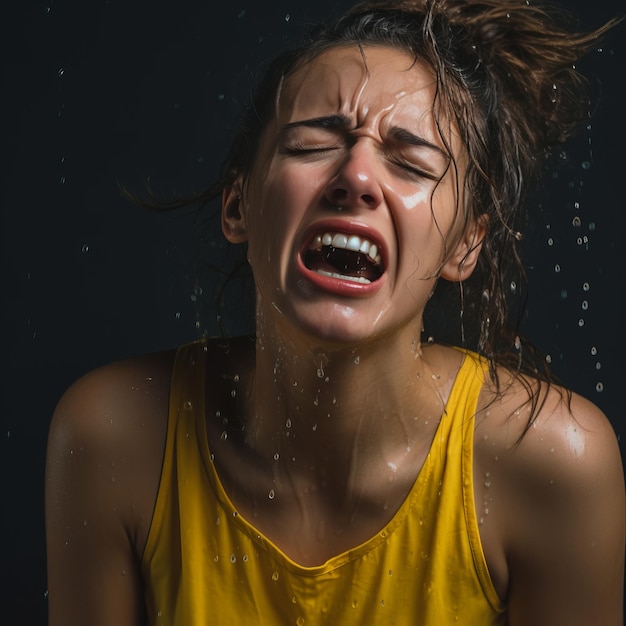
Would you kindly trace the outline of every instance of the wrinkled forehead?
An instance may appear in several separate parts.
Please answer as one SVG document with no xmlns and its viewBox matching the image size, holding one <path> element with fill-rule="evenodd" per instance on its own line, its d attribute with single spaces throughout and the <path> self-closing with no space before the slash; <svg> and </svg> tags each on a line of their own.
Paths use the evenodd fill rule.
<svg viewBox="0 0 626 626">
<path fill-rule="evenodd" d="M 372 132 L 382 132 L 386 127 L 398 126 L 427 135 L 430 140 L 437 139 L 436 124 L 433 116 L 436 82 L 433 71 L 426 64 L 404 52 L 390 47 L 349 45 L 330 49 L 322 53 L 299 68 L 287 77 L 278 96 L 276 110 L 279 125 L 305 119 L 312 119 L 326 115 L 339 113 L 351 119 L 357 128 L 364 128 Z"/>
</svg>

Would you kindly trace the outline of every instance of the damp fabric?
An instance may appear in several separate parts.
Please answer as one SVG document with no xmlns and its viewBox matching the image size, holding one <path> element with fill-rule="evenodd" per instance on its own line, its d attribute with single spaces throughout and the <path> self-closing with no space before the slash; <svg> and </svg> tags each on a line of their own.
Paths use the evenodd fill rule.
<svg viewBox="0 0 626 626">
<path fill-rule="evenodd" d="M 318 626 L 330 624 L 445 626 L 449 625 L 486 626 L 506 623 L 505 608 L 492 585 L 481 545 L 474 501 L 472 461 L 475 410 L 487 367 L 483 358 L 466 351 L 428 454 L 412 488 L 392 519 L 369 540 L 332 558 L 320 566 L 304 567 L 293 561 L 236 510 L 220 482 L 207 441 L 205 402 L 206 341 L 202 340 L 178 348 L 171 383 L 169 417 L 162 474 L 151 527 L 142 560 L 149 625 L 162 626 Z"/>
</svg>

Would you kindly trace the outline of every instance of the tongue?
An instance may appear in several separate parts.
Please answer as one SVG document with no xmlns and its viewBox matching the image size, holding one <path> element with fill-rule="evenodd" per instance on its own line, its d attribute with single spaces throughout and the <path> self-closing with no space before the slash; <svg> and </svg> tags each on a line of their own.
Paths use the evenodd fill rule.
<svg viewBox="0 0 626 626">
<path fill-rule="evenodd" d="M 304 257 L 304 262 L 307 267 L 314 271 L 321 270 L 346 276 L 357 277 L 363 277 L 371 281 L 373 281 L 380 277 L 380 271 L 365 254 L 332 247 L 333 246 L 325 246 L 320 250 L 311 250 L 307 251 Z"/>
</svg>

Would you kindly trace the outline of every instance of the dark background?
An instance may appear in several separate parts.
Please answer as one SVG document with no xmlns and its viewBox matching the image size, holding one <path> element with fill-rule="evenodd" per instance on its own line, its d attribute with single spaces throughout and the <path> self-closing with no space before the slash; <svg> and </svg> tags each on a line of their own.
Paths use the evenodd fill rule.
<svg viewBox="0 0 626 626">
<path fill-rule="evenodd" d="M 192 215 L 154 215 L 121 200 L 116 184 L 122 183 L 139 192 L 146 176 L 165 194 L 197 192 L 215 177 L 235 116 L 258 65 L 312 22 L 347 7 L 351 2 L 283 0 L 212 3 L 207 0 L 20 0 L 2 8 L 2 179 L 3 393 L 1 460 L 3 525 L 0 621 L 8 626 L 46 623 L 46 589 L 43 503 L 45 444 L 50 416 L 61 393 L 77 377 L 95 366 L 130 355 L 170 347 L 197 337 L 205 327 L 213 335 L 219 328 L 216 311 L 198 304 L 213 301 L 216 280 L 202 276 L 202 295 L 197 287 L 198 225 Z M 582 66 L 601 98 L 590 128 L 567 146 L 547 179 L 544 196 L 536 208 L 527 245 L 527 263 L 532 286 L 526 329 L 552 360 L 555 371 L 569 385 L 598 404 L 608 415 L 621 439 L 625 426 L 620 390 L 625 374 L 623 317 L 626 204 L 622 190 L 626 180 L 625 92 L 626 28 L 622 24 Z M 571 0 L 564 5 L 580 14 L 583 28 L 596 27 L 623 9 L 622 0 Z M 224 248 L 214 224 L 201 241 L 203 254 L 219 265 Z M 232 333 L 246 330 L 245 322 L 233 307 L 224 313 Z"/>
</svg>

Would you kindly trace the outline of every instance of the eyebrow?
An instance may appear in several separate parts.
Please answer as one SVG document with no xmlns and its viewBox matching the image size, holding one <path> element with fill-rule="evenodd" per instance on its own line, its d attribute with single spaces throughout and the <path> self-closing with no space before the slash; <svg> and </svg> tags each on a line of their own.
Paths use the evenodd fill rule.
<svg viewBox="0 0 626 626">
<path fill-rule="evenodd" d="M 335 115 L 324 116 L 302 120 L 285 124 L 283 130 L 287 131 L 293 128 L 302 127 L 324 128 L 340 130 L 349 130 L 351 127 L 351 122 L 349 118 L 340 114 L 333 114 Z"/>
<path fill-rule="evenodd" d="M 421 137 L 416 135 L 405 129 L 398 127 L 393 127 L 391 134 L 393 138 L 399 141 L 413 146 L 426 148 L 434 151 L 443 156 L 446 160 L 450 160 L 450 154 L 437 145 Z"/>
</svg>

